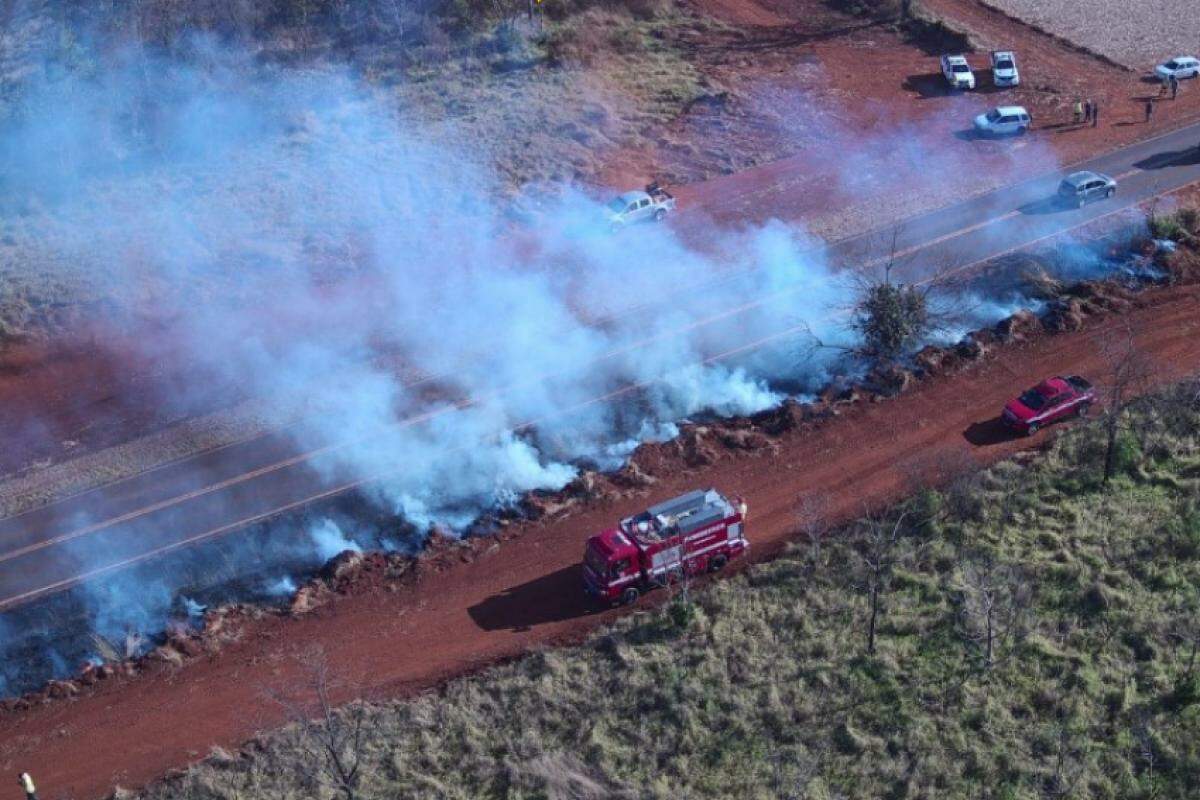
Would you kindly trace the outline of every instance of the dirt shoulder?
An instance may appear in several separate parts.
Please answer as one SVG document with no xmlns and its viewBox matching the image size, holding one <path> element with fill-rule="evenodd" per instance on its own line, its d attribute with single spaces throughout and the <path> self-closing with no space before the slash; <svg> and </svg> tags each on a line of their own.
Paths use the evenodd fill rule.
<svg viewBox="0 0 1200 800">
<path fill-rule="evenodd" d="M 110 677 L 71 700 L 6 713 L 0 759 L 10 770 L 36 765 L 46 797 L 99 796 L 116 784 L 139 785 L 205 754 L 211 745 L 233 746 L 281 721 L 280 713 L 262 700 L 264 691 L 294 678 L 296 654 L 318 642 L 326 649 L 332 666 L 373 693 L 404 694 L 541 644 L 576 639 L 617 612 L 590 613 L 582 602 L 576 565 L 583 540 L 591 532 L 653 499 L 708 483 L 748 497 L 754 558 L 767 557 L 789 540 L 795 527 L 794 508 L 799 494 L 820 494 L 835 517 L 845 519 L 902 495 L 920 481 L 935 481 L 964 466 L 992 463 L 1040 442 L 1005 438 L 994 425 L 995 411 L 1018 389 L 1048 374 L 1068 371 L 1095 375 L 1104 371 L 1098 342 L 1108 333 L 1131 324 L 1160 385 L 1200 368 L 1200 340 L 1196 335 L 1200 288 L 1147 291 L 1126 315 L 1097 319 L 1075 333 L 1039 337 L 1005 347 L 961 372 L 932 379 L 910 393 L 888 401 L 849 405 L 817 426 L 787 425 L 749 445 L 702 448 L 692 468 L 657 474 L 653 458 L 643 467 L 653 481 L 615 500 L 581 504 L 539 523 L 508 530 L 498 541 L 467 548 L 450 548 L 422 562 L 415 579 L 380 583 L 370 590 L 337 598 L 298 619 L 267 616 L 232 629 L 223 647 L 179 669 L 164 661 L 133 677 Z"/>
</svg>

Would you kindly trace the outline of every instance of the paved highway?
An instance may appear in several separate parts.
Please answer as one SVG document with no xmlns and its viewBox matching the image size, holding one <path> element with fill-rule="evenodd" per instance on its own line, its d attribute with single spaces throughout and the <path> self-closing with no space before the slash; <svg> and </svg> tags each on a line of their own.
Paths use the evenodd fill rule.
<svg viewBox="0 0 1200 800">
<path fill-rule="evenodd" d="M 362 483 L 361 477 L 329 478 L 340 442 L 314 452 L 301 452 L 287 434 L 273 434 L 199 455 L 0 521 L 0 611 L 120 568 L 326 498 Z M 824 254 L 835 265 L 877 263 L 895 255 L 902 269 L 949 268 L 965 271 L 989 259 L 1121 211 L 1154 196 L 1200 181 L 1200 125 L 1191 126 L 1110 153 L 1071 168 L 1096 170 L 1119 179 L 1118 196 L 1077 209 L 1060 207 L 1050 201 L 1064 172 L 1043 175 L 910 219 L 895 230 L 875 231 L 828 245 Z M 784 287 L 771 297 L 747 297 L 743 304 L 697 324 L 737 328 L 739 314 L 752 314 L 759 305 L 800 289 Z M 709 360 L 728 358 L 800 334 L 799 326 L 743 342 Z M 449 405 L 426 413 L 455 413 Z M 421 418 L 399 424 L 423 424 Z M 631 385 L 615 392 L 636 391 Z"/>
</svg>

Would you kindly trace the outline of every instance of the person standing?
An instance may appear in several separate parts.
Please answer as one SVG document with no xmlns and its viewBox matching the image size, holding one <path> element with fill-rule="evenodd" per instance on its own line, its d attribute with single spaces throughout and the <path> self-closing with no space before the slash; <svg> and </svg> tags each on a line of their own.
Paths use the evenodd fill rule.
<svg viewBox="0 0 1200 800">
<path fill-rule="evenodd" d="M 1084 123 L 1090 122 L 1092 118 L 1094 105 L 1090 98 L 1085 101 L 1084 108 Z"/>
<path fill-rule="evenodd" d="M 26 795 L 26 800 L 37 800 L 36 789 L 32 778 L 28 772 L 21 772 L 18 777 L 20 784 Z"/>
<path fill-rule="evenodd" d="M 1152 100 L 1146 100 L 1144 109 L 1145 117 L 1144 123 L 1149 123 L 1151 119 L 1154 110 L 1154 106 Z"/>
<path fill-rule="evenodd" d="M 1093 102 L 1092 109 L 1092 127 L 1096 127 L 1098 122 L 1099 110 L 1098 102 Z"/>
<path fill-rule="evenodd" d="M 1176 99 L 1178 92 L 1179 82 L 1177 77 L 1173 74 L 1170 77 L 1170 81 L 1171 99 L 1174 100 Z"/>
</svg>

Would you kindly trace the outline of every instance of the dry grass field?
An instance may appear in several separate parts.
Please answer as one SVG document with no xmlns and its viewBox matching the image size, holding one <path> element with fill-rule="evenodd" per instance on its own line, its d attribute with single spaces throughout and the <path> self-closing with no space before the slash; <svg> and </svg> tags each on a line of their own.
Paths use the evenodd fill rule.
<svg viewBox="0 0 1200 800">
<path fill-rule="evenodd" d="M 1176 55 L 1193 54 L 1200 41 L 1200 18 L 1195 5 L 1184 0 L 1143 0 L 1136 2 L 1121 0 L 986 0 L 986 4 L 1134 69 L 1145 69 Z"/>
</svg>

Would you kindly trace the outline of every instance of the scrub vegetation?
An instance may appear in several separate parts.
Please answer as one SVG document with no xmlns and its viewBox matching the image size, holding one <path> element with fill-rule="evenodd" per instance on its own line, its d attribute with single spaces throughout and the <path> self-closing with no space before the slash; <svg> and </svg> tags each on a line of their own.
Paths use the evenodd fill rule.
<svg viewBox="0 0 1200 800">
<path fill-rule="evenodd" d="M 231 754 L 224 751 L 142 794 L 144 800 L 259 797 L 432 798 L 654 797 L 839 798 L 849 797 L 1194 798 L 1200 784 L 1200 381 L 1192 381 L 1125 406 L 1113 477 L 1105 483 L 1106 426 L 1101 423 L 1065 429 L 1043 455 L 1006 462 L 828 533 L 806 509 L 822 508 L 819 498 L 798 497 L 797 526 L 806 539 L 781 557 L 702 587 L 681 587 L 662 607 L 626 617 L 580 646 L 539 652 L 406 701 L 330 708 L 327 671 L 313 669 L 314 703 L 286 705 L 296 722 Z"/>
</svg>

